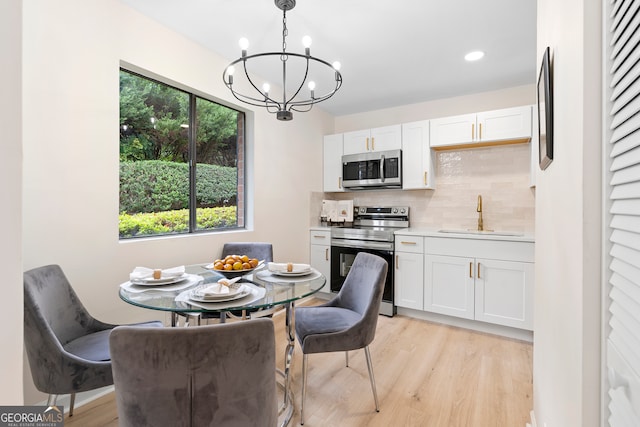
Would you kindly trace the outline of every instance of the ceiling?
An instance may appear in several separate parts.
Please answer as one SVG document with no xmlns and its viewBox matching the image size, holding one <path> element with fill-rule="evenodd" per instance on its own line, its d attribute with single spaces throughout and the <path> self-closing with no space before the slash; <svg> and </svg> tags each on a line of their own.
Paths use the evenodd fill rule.
<svg viewBox="0 0 640 427">
<path fill-rule="evenodd" d="M 335 96 L 318 106 L 337 116 L 535 83 L 537 74 L 536 55 L 536 0 L 397 0 L 393 1 L 365 0 L 298 0 L 295 8 L 287 13 L 287 51 L 303 53 L 301 40 L 304 35 L 312 36 L 311 54 L 329 62 L 339 60 L 342 65 L 343 86 Z M 249 53 L 282 50 L 282 13 L 271 0 L 120 0 L 142 13 L 232 61 L 240 56 L 239 39 L 244 36 L 250 40 Z M 466 62 L 463 55 L 474 50 L 485 51 L 485 57 L 475 62 Z M 211 71 L 212 78 L 222 79 L 223 69 Z"/>
</svg>

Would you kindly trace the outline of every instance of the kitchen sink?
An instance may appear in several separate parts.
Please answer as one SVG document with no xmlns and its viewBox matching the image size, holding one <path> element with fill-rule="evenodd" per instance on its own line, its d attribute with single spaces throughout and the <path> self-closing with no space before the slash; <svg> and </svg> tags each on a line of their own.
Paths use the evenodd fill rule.
<svg viewBox="0 0 640 427">
<path fill-rule="evenodd" d="M 462 234 L 483 235 L 506 236 L 523 236 L 525 233 L 515 232 L 502 231 L 484 230 L 477 230 L 469 229 L 465 230 L 455 229 L 442 229 L 437 232 L 443 233 Z"/>
</svg>

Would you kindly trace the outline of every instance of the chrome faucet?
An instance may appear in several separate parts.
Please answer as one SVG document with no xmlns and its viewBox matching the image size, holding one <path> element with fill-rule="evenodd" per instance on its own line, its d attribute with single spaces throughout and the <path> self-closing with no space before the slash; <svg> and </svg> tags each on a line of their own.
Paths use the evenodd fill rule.
<svg viewBox="0 0 640 427">
<path fill-rule="evenodd" d="M 477 230 L 479 231 L 483 231 L 484 230 L 482 214 L 482 196 L 478 194 L 477 211 L 479 213 Z"/>
</svg>

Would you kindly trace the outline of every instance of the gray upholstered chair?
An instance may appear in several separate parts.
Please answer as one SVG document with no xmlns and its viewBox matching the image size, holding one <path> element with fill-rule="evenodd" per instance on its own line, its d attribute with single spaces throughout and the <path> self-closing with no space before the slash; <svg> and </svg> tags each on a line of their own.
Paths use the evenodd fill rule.
<svg viewBox="0 0 640 427">
<path fill-rule="evenodd" d="M 113 384 L 108 344 L 109 333 L 116 325 L 104 323 L 92 317 L 81 303 L 59 265 L 49 265 L 30 270 L 24 273 L 24 334 L 25 346 L 34 383 L 38 390 L 49 394 L 48 405 L 55 405 L 59 394 L 71 394 L 69 416 L 73 415 L 73 407 L 76 393 L 95 389 Z M 146 322 L 144 326 L 162 326 L 162 322 Z"/>
<path fill-rule="evenodd" d="M 248 321 L 209 325 L 191 328 L 169 328 L 157 329 L 133 327 L 117 327 L 110 336 L 110 343 L 119 425 L 123 427 L 164 426 L 219 426 L 232 427 L 259 426 L 272 427 L 276 425 L 278 416 L 276 380 L 274 327 L 271 319 L 255 319 Z"/>
<path fill-rule="evenodd" d="M 259 260 L 265 260 L 265 262 L 273 262 L 273 249 L 271 243 L 257 242 L 229 242 L 224 244 L 220 258 L 223 258 L 228 255 L 246 255 L 251 258 L 255 258 Z"/>
<path fill-rule="evenodd" d="M 382 258 L 372 254 L 360 252 L 356 257 L 340 291 L 333 299 L 323 305 L 308 307 L 296 307 L 295 312 L 295 323 L 296 335 L 302 348 L 303 362 L 301 424 L 304 424 L 304 409 L 307 381 L 308 355 L 314 353 L 348 351 L 364 348 L 370 380 L 377 412 L 379 407 L 369 347 L 375 336 L 379 309 L 382 297 L 388 266 L 387 262 Z M 348 353 L 346 353 L 346 363 L 348 367 Z"/>
</svg>

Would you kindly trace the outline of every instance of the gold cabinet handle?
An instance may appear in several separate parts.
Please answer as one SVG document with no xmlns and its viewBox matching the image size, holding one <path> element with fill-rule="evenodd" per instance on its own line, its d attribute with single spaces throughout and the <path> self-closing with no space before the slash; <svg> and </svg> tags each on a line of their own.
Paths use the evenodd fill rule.
<svg viewBox="0 0 640 427">
<path fill-rule="evenodd" d="M 342 188 L 341 177 L 338 177 L 338 188 Z"/>
<path fill-rule="evenodd" d="M 472 267 L 472 262 L 470 262 L 469 265 L 469 277 L 472 278 L 473 278 Z"/>
<path fill-rule="evenodd" d="M 418 243 L 411 241 L 400 241 L 401 244 L 411 245 L 415 245 Z"/>
<path fill-rule="evenodd" d="M 479 279 L 481 278 L 480 271 L 480 264 L 478 261 L 477 268 L 477 278 Z"/>
<path fill-rule="evenodd" d="M 371 150 L 374 151 L 375 149 L 375 139 L 373 136 L 371 139 L 372 143 L 371 144 Z"/>
<path fill-rule="evenodd" d="M 366 151 L 370 150 L 369 149 L 369 139 L 367 136 L 366 141 Z"/>
<path fill-rule="evenodd" d="M 326 248 L 325 251 L 325 260 L 328 261 L 329 261 L 329 248 Z"/>
<path fill-rule="evenodd" d="M 472 133 L 471 138 L 472 140 L 475 139 L 475 124 L 472 124 Z"/>
<path fill-rule="evenodd" d="M 324 235 L 315 235 L 312 237 L 317 238 L 323 239 L 327 237 Z"/>
<path fill-rule="evenodd" d="M 427 183 L 427 171 L 425 171 L 424 174 L 424 184 L 426 187 Z"/>
<path fill-rule="evenodd" d="M 480 123 L 479 126 L 479 138 L 477 139 L 482 140 L 482 123 Z"/>
<path fill-rule="evenodd" d="M 399 268 L 398 264 L 399 265 L 398 261 L 399 259 L 398 260 L 398 255 L 396 255 L 395 266 L 396 270 L 400 269 Z"/>
</svg>

